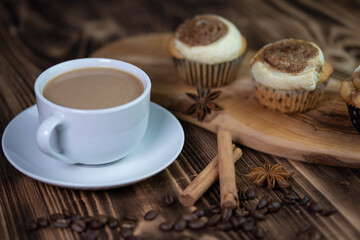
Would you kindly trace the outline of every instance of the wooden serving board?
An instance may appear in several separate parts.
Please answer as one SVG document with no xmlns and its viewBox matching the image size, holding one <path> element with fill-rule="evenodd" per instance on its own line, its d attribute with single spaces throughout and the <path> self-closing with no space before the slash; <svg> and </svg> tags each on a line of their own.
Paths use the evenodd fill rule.
<svg viewBox="0 0 360 240">
<path fill-rule="evenodd" d="M 221 88 L 222 92 L 221 96 L 215 101 L 225 109 L 222 111 L 213 113 L 200 122 L 193 116 L 184 114 L 188 106 L 192 103 L 184 92 L 191 92 L 196 93 L 195 87 L 186 85 L 179 79 L 171 58 L 166 48 L 170 33 L 155 34 L 143 35 L 122 39 L 105 46 L 94 53 L 91 57 L 101 57 L 117 59 L 129 62 L 141 68 L 150 76 L 153 85 L 151 99 L 170 110 L 180 119 L 190 122 L 216 133 L 220 128 L 229 130 L 232 134 L 233 140 L 238 143 L 263 152 L 286 158 L 315 163 L 360 168 L 360 135 L 351 124 L 346 105 L 340 97 L 339 92 L 340 81 L 336 79 L 331 79 L 326 91 L 319 104 L 316 108 L 305 113 L 289 114 L 281 113 L 267 109 L 259 105 L 253 95 L 251 78 L 249 72 L 249 62 L 255 51 L 248 51 L 239 71 L 235 82 L 225 87 Z"/>
</svg>

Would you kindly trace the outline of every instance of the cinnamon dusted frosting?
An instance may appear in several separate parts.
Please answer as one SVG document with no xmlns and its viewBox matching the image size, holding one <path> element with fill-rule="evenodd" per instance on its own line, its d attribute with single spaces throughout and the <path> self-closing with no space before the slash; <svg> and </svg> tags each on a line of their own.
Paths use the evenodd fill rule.
<svg viewBox="0 0 360 240">
<path fill-rule="evenodd" d="M 217 15 L 207 14 L 202 15 L 198 15 L 191 19 L 187 20 L 176 29 L 174 41 L 171 43 L 176 52 L 175 56 L 181 58 L 185 58 L 189 60 L 203 63 L 212 64 L 223 62 L 230 61 L 240 56 L 245 50 L 246 44 L 239 31 L 231 22 Z"/>
<path fill-rule="evenodd" d="M 342 82 L 340 90 L 340 94 L 345 101 L 349 104 L 354 106 L 358 108 L 360 108 L 360 64 L 355 70 L 352 76 L 351 77 L 346 79 Z"/>
<path fill-rule="evenodd" d="M 301 89 L 310 91 L 315 89 L 317 84 L 320 83 L 325 82 L 332 73 L 332 68 L 329 63 L 325 62 L 323 54 L 320 48 L 316 44 L 302 40 L 292 39 L 285 39 L 267 45 L 258 51 L 251 61 L 251 72 L 256 81 L 266 86 L 277 89 L 288 90 Z"/>
</svg>

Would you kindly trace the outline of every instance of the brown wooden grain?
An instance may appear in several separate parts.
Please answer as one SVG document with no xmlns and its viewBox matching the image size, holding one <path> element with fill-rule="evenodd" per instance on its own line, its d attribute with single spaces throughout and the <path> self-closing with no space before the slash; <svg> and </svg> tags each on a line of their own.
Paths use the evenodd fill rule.
<svg viewBox="0 0 360 240">
<path fill-rule="evenodd" d="M 40 72 L 55 64 L 68 59 L 90 56 L 96 49 L 118 39 L 140 34 L 171 32 L 183 20 L 196 14 L 209 12 L 221 15 L 234 22 L 248 39 L 249 48 L 253 51 L 269 42 L 288 37 L 302 38 L 318 43 L 335 68 L 334 79 L 340 80 L 350 75 L 354 68 L 360 62 L 359 1 L 315 1 L 309 0 L 287 1 L 232 1 L 228 0 L 202 1 L 163 1 L 157 0 L 135 1 L 44 1 L 36 0 L 14 1 L 6 0 L 0 2 L 0 133 L 2 133 L 8 122 L 23 110 L 35 103 L 33 84 Z M 25 232 L 24 225 L 26 220 L 42 217 L 67 210 L 84 215 L 106 214 L 119 218 L 131 213 L 139 219 L 150 209 L 158 210 L 161 215 L 153 222 L 139 221 L 135 233 L 149 239 L 177 239 L 184 234 L 197 239 L 253 239 L 252 235 L 240 231 L 220 232 L 216 231 L 186 232 L 182 233 L 172 232 L 164 234 L 157 227 L 160 221 L 167 219 L 175 220 L 185 210 L 179 203 L 167 208 L 160 205 L 163 194 L 176 195 L 189 184 L 216 155 L 216 134 L 183 121 L 182 125 L 186 136 L 184 148 L 175 162 L 162 172 L 137 184 L 117 189 L 92 191 L 81 191 L 56 187 L 33 180 L 19 172 L 9 164 L 2 152 L 0 158 L 0 239 L 50 239 L 80 239 L 80 235 L 67 230 L 51 227 L 33 232 Z M 266 188 L 257 187 L 240 176 L 254 167 L 267 162 L 271 164 L 284 164 L 284 168 L 296 172 L 289 181 L 292 189 L 302 196 L 307 195 L 314 200 L 336 208 L 338 213 L 326 218 L 294 206 L 288 206 L 258 224 L 267 231 L 267 239 L 294 239 L 298 230 L 302 227 L 312 225 L 319 229 L 325 239 L 360 239 L 358 196 L 360 192 L 360 170 L 298 162 L 262 153 L 241 145 L 243 152 L 242 161 L 236 164 L 237 187 L 242 191 L 253 187 L 258 193 L 257 200 L 263 197 L 281 199 L 287 190 L 270 191 Z M 154 59 L 140 51 L 122 56 L 130 61 L 135 58 L 142 60 L 142 64 L 153 68 L 162 67 L 162 71 L 150 77 L 160 79 L 163 74 L 169 75 L 168 81 L 177 81 L 171 64 L 161 58 Z M 219 186 L 215 183 L 197 203 L 197 208 L 219 204 Z M 99 232 L 99 239 L 120 239 L 117 232 L 108 229 Z M 321 127 L 327 127 L 328 117 L 324 116 Z M 307 121 L 311 116 L 300 116 L 298 121 Z M 348 123 L 344 123 L 348 131 L 352 131 Z"/>
</svg>

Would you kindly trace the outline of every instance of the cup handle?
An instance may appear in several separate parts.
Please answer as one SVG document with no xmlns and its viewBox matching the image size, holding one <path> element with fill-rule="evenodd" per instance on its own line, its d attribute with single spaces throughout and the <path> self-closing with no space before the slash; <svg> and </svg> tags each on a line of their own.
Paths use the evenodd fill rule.
<svg viewBox="0 0 360 240">
<path fill-rule="evenodd" d="M 52 134 L 53 134 L 56 127 L 62 124 L 63 120 L 59 117 L 55 116 L 50 116 L 50 117 L 44 120 L 40 125 L 37 131 L 37 135 L 36 138 L 38 146 L 42 152 L 54 158 L 70 164 L 74 164 L 77 162 L 75 162 L 65 155 L 54 151 L 50 145 L 50 138 Z"/>
</svg>

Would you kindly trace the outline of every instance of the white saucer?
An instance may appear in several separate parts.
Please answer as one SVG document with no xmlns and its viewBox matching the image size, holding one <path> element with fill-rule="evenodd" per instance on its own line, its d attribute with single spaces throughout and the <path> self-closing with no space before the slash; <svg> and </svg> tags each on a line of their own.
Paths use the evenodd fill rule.
<svg viewBox="0 0 360 240">
<path fill-rule="evenodd" d="M 82 189 L 99 189 L 119 187 L 131 184 L 142 180 L 154 175 L 169 166 L 177 157 L 181 152 L 184 142 L 184 133 L 181 124 L 172 114 L 162 107 L 154 103 L 150 103 L 150 109 L 149 126 L 144 138 L 137 148 L 130 154 L 124 158 L 118 161 L 109 164 L 97 166 L 73 165 L 64 163 L 54 159 L 44 154 L 39 150 L 35 141 L 35 137 L 38 125 L 38 118 L 37 109 L 35 105 L 23 111 L 10 122 L 3 133 L 2 142 L 2 147 L 6 157 L 13 166 L 21 172 L 26 175 L 37 180 L 50 184 L 69 188 Z"/>
</svg>

